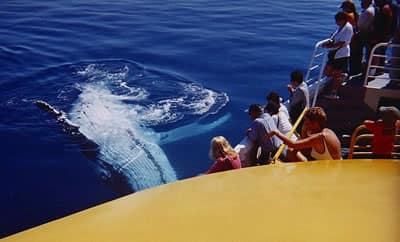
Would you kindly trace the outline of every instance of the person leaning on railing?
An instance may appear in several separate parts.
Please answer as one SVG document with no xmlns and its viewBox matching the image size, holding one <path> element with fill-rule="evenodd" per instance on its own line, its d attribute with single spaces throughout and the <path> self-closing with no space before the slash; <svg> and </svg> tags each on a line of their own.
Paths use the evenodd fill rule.
<svg viewBox="0 0 400 242">
<path fill-rule="evenodd" d="M 330 129 L 326 127 L 326 123 L 327 117 L 324 111 L 321 107 L 312 107 L 306 111 L 304 118 L 304 126 L 303 130 L 306 130 L 308 137 L 295 141 L 287 137 L 283 134 L 277 130 L 273 130 L 267 134 L 267 137 L 276 136 L 284 142 L 287 146 L 296 150 L 300 150 L 308 148 L 311 148 L 311 157 L 316 160 L 336 160 L 341 159 L 341 144 L 338 138 L 334 132 Z"/>
<path fill-rule="evenodd" d="M 337 94 L 339 88 L 346 74 L 348 74 L 348 64 L 350 56 L 350 43 L 352 39 L 353 33 L 353 29 L 352 25 L 348 22 L 348 18 L 345 12 L 338 12 L 335 16 L 335 21 L 338 27 L 336 31 L 330 36 L 331 40 L 323 44 L 322 47 L 329 49 L 328 60 L 324 71 L 326 76 L 334 78 L 333 79 L 331 91 L 331 94 L 326 97 L 334 99 L 340 98 Z"/>
<path fill-rule="evenodd" d="M 293 124 L 296 121 L 304 109 L 305 108 L 310 106 L 310 100 L 308 86 L 304 79 L 303 74 L 301 70 L 293 70 L 290 75 L 290 83 L 287 87 L 290 94 L 288 111 L 289 111 L 290 120 Z"/>
<path fill-rule="evenodd" d="M 263 109 L 260 105 L 256 104 L 250 105 L 248 110 L 249 116 L 252 121 L 251 126 L 246 131 L 246 135 L 251 142 L 257 147 L 261 147 L 261 152 L 259 156 L 253 165 L 260 165 L 271 164 L 272 158 L 278 150 L 282 143 L 282 141 L 275 137 L 266 137 L 266 134 L 272 130 L 278 129 L 277 128 L 274 121 L 268 113 L 264 113 Z M 286 155 L 286 151 L 282 155 L 284 158 Z"/>
</svg>

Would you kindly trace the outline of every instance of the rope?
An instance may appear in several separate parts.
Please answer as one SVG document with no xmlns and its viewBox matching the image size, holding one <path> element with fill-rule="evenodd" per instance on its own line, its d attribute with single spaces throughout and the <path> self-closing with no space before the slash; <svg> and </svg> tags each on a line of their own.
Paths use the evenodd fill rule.
<svg viewBox="0 0 400 242">
<path fill-rule="evenodd" d="M 290 138 L 294 133 L 304 116 L 307 110 L 308 110 L 308 106 L 307 108 L 306 106 L 296 121 L 291 130 L 288 134 L 287 137 Z M 282 144 L 279 148 L 278 150 L 272 159 L 272 160 L 271 164 L 280 163 L 282 162 L 279 159 L 279 158 L 286 146 L 285 144 Z"/>
</svg>

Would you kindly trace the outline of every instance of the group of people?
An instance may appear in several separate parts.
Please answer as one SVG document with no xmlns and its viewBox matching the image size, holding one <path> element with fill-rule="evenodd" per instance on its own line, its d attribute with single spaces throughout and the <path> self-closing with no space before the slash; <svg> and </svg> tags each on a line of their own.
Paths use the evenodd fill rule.
<svg viewBox="0 0 400 242">
<path fill-rule="evenodd" d="M 332 78 L 332 84 L 330 98 L 338 98 L 337 91 L 342 81 L 350 75 L 352 76 L 360 74 L 365 74 L 363 68 L 363 59 L 368 60 L 372 49 L 377 44 L 390 41 L 391 39 L 400 41 L 400 13 L 399 0 L 395 3 L 391 0 L 361 0 L 361 13 L 358 14 L 355 3 L 351 0 L 344 0 L 340 6 L 341 10 L 335 14 L 335 21 L 338 27 L 334 33 L 330 36 L 330 40 L 322 46 L 329 49 L 328 61 L 326 66 L 325 73 L 327 76 Z M 386 60 L 383 58 L 373 58 L 373 64 L 381 64 Z M 378 75 L 384 70 L 372 68 L 370 75 Z M 382 47 L 377 49 L 378 54 L 385 54 L 386 48 Z"/>
<path fill-rule="evenodd" d="M 250 166 L 269 164 L 283 142 L 287 147 L 281 154 L 280 159 L 291 162 L 294 161 L 306 161 L 310 159 L 341 159 L 341 148 L 339 140 L 333 131 L 326 127 L 326 115 L 324 111 L 321 107 L 313 107 L 307 110 L 304 117 L 304 121 L 301 127 L 301 135 L 293 135 L 290 139 L 286 136 L 292 129 L 292 124 L 298 119 L 305 107 L 309 107 L 309 94 L 307 85 L 304 81 L 303 74 L 300 70 L 294 70 L 291 74 L 291 84 L 287 86 L 290 96 L 288 109 L 282 104 L 282 100 L 278 94 L 274 92 L 269 93 L 266 98 L 267 103 L 264 107 L 258 104 L 251 104 L 248 109 L 249 116 L 252 121 L 250 126 L 246 131 L 246 137 L 250 143 L 251 151 L 246 153 L 246 157 L 239 157 L 240 150 L 234 149 L 224 137 L 220 136 L 215 137 L 211 140 L 210 149 L 210 158 L 215 161 L 211 168 L 205 173 L 210 173 Z"/>
<path fill-rule="evenodd" d="M 215 137 L 211 140 L 209 156 L 215 162 L 206 174 L 244 167 L 269 164 L 281 145 L 287 145 L 278 159 L 288 162 L 315 160 L 337 160 L 342 159 L 341 143 L 335 132 L 327 127 L 327 115 L 322 107 L 311 107 L 306 110 L 301 127 L 292 137 L 287 136 L 293 128 L 293 124 L 298 119 L 304 109 L 309 106 L 309 94 L 307 85 L 304 81 L 302 71 L 296 70 L 291 73 L 291 84 L 287 86 L 290 94 L 288 109 L 283 103 L 279 95 L 271 91 L 266 98 L 267 104 L 263 107 L 258 104 L 251 104 L 247 110 L 252 123 L 246 131 L 248 150 L 242 158 L 239 144 L 234 149 L 227 140 L 222 136 Z M 375 158 L 390 158 L 394 145 L 395 136 L 400 128 L 400 111 L 395 107 L 381 107 L 378 112 L 380 117 L 377 121 L 367 120 L 363 123 L 374 135 L 372 141 L 372 153 Z"/>
<path fill-rule="evenodd" d="M 267 105 L 263 107 L 255 103 L 249 106 L 248 112 L 252 122 L 249 128 L 246 132 L 246 136 L 253 148 L 245 157 L 240 158 L 238 146 L 234 149 L 225 138 L 221 136 L 215 137 L 211 140 L 210 157 L 215 162 L 206 173 L 210 173 L 249 166 L 269 164 L 280 146 L 284 143 L 287 147 L 282 153 L 280 159 L 286 161 L 304 161 L 312 159 L 318 160 L 329 159 L 341 159 L 341 144 L 335 133 L 326 126 L 327 116 L 322 107 L 312 107 L 307 110 L 302 121 L 298 127 L 296 135 L 291 137 L 287 136 L 293 125 L 306 107 L 310 107 L 310 101 L 308 87 L 303 78 L 303 74 L 300 70 L 296 70 L 291 73 L 291 82 L 288 86 L 290 97 L 288 108 L 283 104 L 281 99 L 277 93 L 272 92 L 267 95 Z M 355 3 L 351 0 L 344 0 L 340 6 L 341 10 L 335 14 L 335 21 L 338 27 L 324 47 L 329 49 L 328 59 L 324 74 L 333 79 L 330 98 L 338 98 L 337 91 L 344 79 L 351 75 L 363 74 L 363 59 L 368 60 L 372 48 L 379 43 L 400 40 L 400 13 L 399 0 L 394 3 L 390 0 L 360 0 L 361 14 L 357 12 Z M 372 130 L 376 121 L 368 121 L 364 124 Z M 373 64 L 383 60 L 381 58 L 373 59 Z M 380 52 L 384 53 L 387 49 L 381 48 Z"/>
</svg>

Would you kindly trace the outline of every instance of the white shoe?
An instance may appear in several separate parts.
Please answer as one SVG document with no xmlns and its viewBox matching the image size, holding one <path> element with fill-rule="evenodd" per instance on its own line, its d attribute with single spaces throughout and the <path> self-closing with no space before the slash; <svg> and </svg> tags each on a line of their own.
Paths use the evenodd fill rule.
<svg viewBox="0 0 400 242">
<path fill-rule="evenodd" d="M 341 98 L 337 95 L 335 94 L 332 94 L 328 95 L 323 96 L 328 99 L 339 99 Z"/>
<path fill-rule="evenodd" d="M 348 74 L 346 73 L 342 73 L 342 80 L 343 82 L 347 81 L 348 77 Z"/>
</svg>

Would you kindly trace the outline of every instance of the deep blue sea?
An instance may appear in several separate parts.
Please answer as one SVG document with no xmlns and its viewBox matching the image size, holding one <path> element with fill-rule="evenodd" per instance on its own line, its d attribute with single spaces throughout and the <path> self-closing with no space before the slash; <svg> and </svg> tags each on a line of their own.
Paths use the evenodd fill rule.
<svg viewBox="0 0 400 242">
<path fill-rule="evenodd" d="M 241 140 L 250 121 L 245 111 L 250 103 L 264 104 L 266 93 L 276 91 L 286 98 L 290 71 L 296 68 L 307 69 L 314 43 L 325 38 L 335 29 L 334 16 L 341 1 L 319 0 L 278 1 L 266 0 L 231 1 L 215 0 L 160 1 L 156 0 L 116 0 L 112 1 L 76 0 L 2 0 L 0 4 L 0 135 L 1 139 L 0 180 L 0 237 L 32 227 L 135 191 L 195 176 L 207 170 L 213 162 L 208 158 L 209 142 L 213 136 L 223 135 L 234 145 Z M 55 116 L 34 105 L 35 100 L 43 100 L 64 114 L 62 123 Z M 77 128 L 72 130 L 65 126 L 65 122 Z"/>
</svg>

